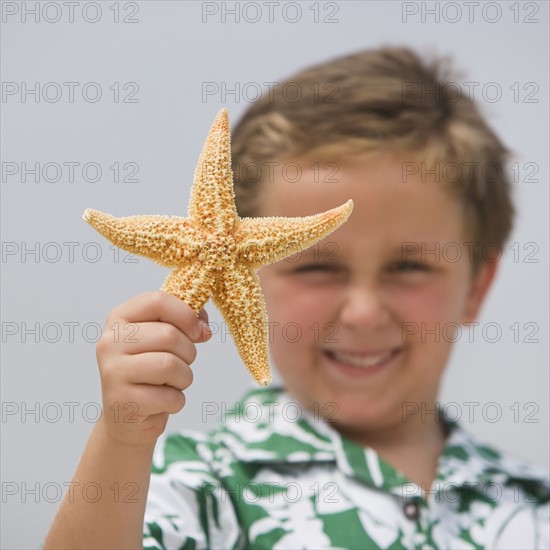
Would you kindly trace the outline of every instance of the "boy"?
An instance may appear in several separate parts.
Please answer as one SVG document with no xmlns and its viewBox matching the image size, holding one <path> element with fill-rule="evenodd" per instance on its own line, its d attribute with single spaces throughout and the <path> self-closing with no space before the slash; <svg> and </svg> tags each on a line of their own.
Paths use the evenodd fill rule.
<svg viewBox="0 0 550 550">
<path fill-rule="evenodd" d="M 185 304 L 167 294 L 155 292 L 134 297 L 112 311 L 107 322 L 140 323 L 140 343 L 127 345 L 102 338 L 97 347 L 105 410 L 113 403 L 136 402 L 138 424 L 116 423 L 106 415 L 96 424 L 74 479 L 118 486 L 129 501 L 88 503 L 75 494 L 72 502 L 64 500 L 44 547 L 144 548 L 548 548 L 548 482 L 539 470 L 477 442 L 436 408 L 438 389 L 450 352 L 452 338 L 425 339 L 405 326 L 455 326 L 474 321 L 498 268 L 479 254 L 487 242 L 502 247 L 511 232 L 513 213 L 508 180 L 483 178 L 487 166 L 503 167 L 507 151 L 465 96 L 453 102 L 443 93 L 426 94 L 425 90 L 445 90 L 436 68 L 426 66 L 407 49 L 384 48 L 340 58 L 300 72 L 249 109 L 233 132 L 232 147 L 238 210 L 241 216 L 306 216 L 354 199 L 354 211 L 347 223 L 318 245 L 293 259 L 262 268 L 260 275 L 273 331 L 271 352 L 285 387 L 254 390 L 211 434 L 175 434 L 159 441 L 169 415 L 185 406 L 182 391 L 191 385 L 195 344 L 208 339 L 210 332 Z M 451 258 L 421 253 L 437 246 L 455 246 L 461 255 Z M 247 166 L 264 167 L 253 179 Z M 424 165 L 434 172 L 413 169 Z"/>
</svg>

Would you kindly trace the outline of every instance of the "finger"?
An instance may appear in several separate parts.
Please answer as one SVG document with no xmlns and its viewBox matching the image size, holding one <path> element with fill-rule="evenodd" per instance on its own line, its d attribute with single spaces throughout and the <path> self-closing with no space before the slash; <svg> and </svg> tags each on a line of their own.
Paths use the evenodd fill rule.
<svg viewBox="0 0 550 550">
<path fill-rule="evenodd" d="M 171 324 L 164 322 L 145 322 L 127 324 L 119 330 L 120 338 L 118 352 L 131 355 L 142 354 L 148 352 L 165 352 L 172 353 L 188 364 L 190 364 L 195 360 L 197 353 L 195 345 L 185 334 Z"/>
<path fill-rule="evenodd" d="M 196 313 L 185 303 L 174 296 L 159 290 L 160 291 L 147 292 L 132 298 L 113 309 L 110 316 L 111 319 L 124 321 L 128 323 L 155 322 L 161 321 L 171 324 L 189 337 L 192 341 L 196 341 L 202 337 L 205 329 Z"/>
<path fill-rule="evenodd" d="M 173 354 L 164 352 L 151 352 L 138 355 L 126 357 L 120 364 L 120 374 L 126 383 L 142 385 L 141 384 L 158 386 L 165 385 L 170 386 L 180 391 L 189 387 L 193 380 L 193 373 L 189 365 Z"/>
<path fill-rule="evenodd" d="M 144 417 L 165 412 L 172 414 L 180 411 L 185 404 L 185 396 L 181 391 L 166 385 L 133 385 L 126 394 L 124 401 L 126 409 L 130 414 L 120 421 L 135 422 L 137 417 Z"/>
</svg>

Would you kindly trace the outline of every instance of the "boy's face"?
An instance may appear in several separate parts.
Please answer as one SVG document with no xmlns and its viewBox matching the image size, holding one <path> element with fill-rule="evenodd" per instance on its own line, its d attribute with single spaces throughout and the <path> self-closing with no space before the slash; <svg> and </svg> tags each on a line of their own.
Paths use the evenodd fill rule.
<svg viewBox="0 0 550 550">
<path fill-rule="evenodd" d="M 436 399 L 439 383 L 450 353 L 456 324 L 473 321 L 494 274 L 496 264 L 486 264 L 472 281 L 467 234 L 460 204 L 440 184 L 418 176 L 409 176 L 403 181 L 401 159 L 387 155 L 340 165 L 336 174 L 332 165 L 318 172 L 312 162 L 302 162 L 302 177 L 293 183 L 297 171 L 286 163 L 287 177 L 279 170 L 271 181 L 263 182 L 261 216 L 305 216 L 333 208 L 352 198 L 355 208 L 346 224 L 305 252 L 259 270 L 271 325 L 271 351 L 273 359 L 288 389 L 304 406 L 338 421 L 341 429 L 351 432 L 372 433 L 402 424 L 404 412 L 424 402 L 429 409 Z"/>
</svg>

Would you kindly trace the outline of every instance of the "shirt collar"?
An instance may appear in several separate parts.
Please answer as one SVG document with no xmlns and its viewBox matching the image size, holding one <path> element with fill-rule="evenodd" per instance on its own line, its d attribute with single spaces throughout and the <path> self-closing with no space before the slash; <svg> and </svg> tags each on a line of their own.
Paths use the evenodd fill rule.
<svg viewBox="0 0 550 550">
<path fill-rule="evenodd" d="M 239 461 L 253 463 L 306 463 L 335 462 L 343 473 L 376 488 L 402 495 L 403 485 L 415 486 L 406 477 L 381 458 L 372 448 L 362 446 L 340 435 L 315 409 L 307 410 L 302 407 L 282 388 L 270 387 L 249 391 L 235 409 L 224 415 L 213 435 L 216 439 L 230 450 Z M 445 447 L 439 459 L 435 486 L 443 489 L 451 484 L 457 487 L 482 488 L 492 483 L 502 485 L 518 483 L 538 500 L 549 500 L 550 491 L 544 471 L 481 443 L 462 429 L 458 423 L 446 417 L 441 411 L 448 435 Z M 411 496 L 418 496 L 422 493 L 417 487 L 417 493 L 410 491 Z"/>
</svg>

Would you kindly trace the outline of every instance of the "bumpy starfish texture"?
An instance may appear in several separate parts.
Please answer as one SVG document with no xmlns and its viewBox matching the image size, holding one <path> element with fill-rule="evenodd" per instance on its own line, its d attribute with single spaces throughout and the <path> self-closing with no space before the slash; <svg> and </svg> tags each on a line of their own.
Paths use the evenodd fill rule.
<svg viewBox="0 0 550 550">
<path fill-rule="evenodd" d="M 240 218 L 237 214 L 234 198 L 229 125 L 227 108 L 218 113 L 205 142 L 196 168 L 187 217 L 142 215 L 119 218 L 91 209 L 84 211 L 83 219 L 111 242 L 124 250 L 144 256 L 166 267 L 172 268 L 161 289 L 183 300 L 197 313 L 211 297 L 227 323 L 242 359 L 251 374 L 260 385 L 267 385 L 271 380 L 268 351 L 268 324 L 265 304 L 256 272 L 260 267 L 270 264 L 309 247 L 333 231 L 346 221 L 353 208 L 352 200 L 341 206 L 317 215 L 293 218 L 272 217 L 260 218 Z"/>
</svg>

